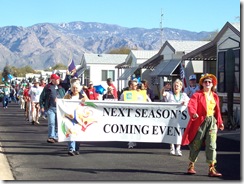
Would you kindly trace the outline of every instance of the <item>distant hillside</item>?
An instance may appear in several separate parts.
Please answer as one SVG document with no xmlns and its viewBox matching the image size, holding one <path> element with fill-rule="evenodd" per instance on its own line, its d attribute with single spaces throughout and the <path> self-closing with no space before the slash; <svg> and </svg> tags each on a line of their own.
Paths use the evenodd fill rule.
<svg viewBox="0 0 244 184">
<path fill-rule="evenodd" d="M 84 52 L 97 54 L 106 53 L 112 49 L 124 47 L 134 48 L 146 50 L 158 50 L 161 46 L 161 34 L 160 29 L 128 28 L 108 24 L 79 22 L 69 22 L 71 23 L 55 24 L 48 23 L 42 24 L 37 24 L 26 28 L 22 27 L 12 26 L 0 27 L 0 71 L 7 63 L 12 66 L 21 67 L 28 65 L 35 69 L 45 69 L 58 63 L 62 63 L 67 65 L 71 52 L 76 64 L 79 64 L 81 58 Z M 212 32 L 193 32 L 184 30 L 168 28 L 164 28 L 162 36 L 163 42 L 167 40 L 202 40 L 207 38 Z"/>
</svg>

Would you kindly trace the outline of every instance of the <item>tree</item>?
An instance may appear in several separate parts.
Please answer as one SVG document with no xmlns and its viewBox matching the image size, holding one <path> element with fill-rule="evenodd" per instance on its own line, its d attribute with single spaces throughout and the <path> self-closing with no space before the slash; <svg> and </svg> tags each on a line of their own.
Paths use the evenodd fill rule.
<svg viewBox="0 0 244 184">
<path fill-rule="evenodd" d="M 113 49 L 108 52 L 108 54 L 129 54 L 131 50 L 130 48 L 126 47 L 121 47 L 123 48 Z"/>
<path fill-rule="evenodd" d="M 8 75 L 9 74 L 13 75 L 11 76 L 20 77 L 25 77 L 27 73 L 39 73 L 37 72 L 29 66 L 26 66 L 22 68 L 17 68 L 13 66 L 6 65 L 3 70 L 2 74 L 1 74 L 5 81 L 9 80 Z M 0 82 L 1 83 L 3 82 L 3 78 Z"/>
<path fill-rule="evenodd" d="M 61 63 L 60 63 L 56 64 L 56 65 L 49 69 L 47 70 L 67 70 L 67 66 Z"/>
<path fill-rule="evenodd" d="M 8 65 L 6 65 L 3 70 L 2 75 L 2 76 L 6 82 L 8 79 L 8 74 L 11 74 L 11 67 Z"/>
</svg>

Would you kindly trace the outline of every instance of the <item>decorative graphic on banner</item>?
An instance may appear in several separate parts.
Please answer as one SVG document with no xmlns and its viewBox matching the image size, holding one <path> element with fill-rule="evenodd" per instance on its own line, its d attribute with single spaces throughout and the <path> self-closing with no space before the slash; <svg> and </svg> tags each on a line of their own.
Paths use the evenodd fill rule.
<svg viewBox="0 0 244 184">
<path fill-rule="evenodd" d="M 57 106 L 58 130 L 58 138 L 59 142 L 75 140 L 76 141 L 122 141 L 129 142 L 127 141 L 142 142 L 159 142 L 179 144 L 181 143 L 181 137 L 185 129 L 189 119 L 186 106 L 183 106 L 178 103 L 158 102 L 142 102 L 110 101 L 105 101 L 89 100 L 85 102 L 62 99 L 57 99 Z"/>
</svg>

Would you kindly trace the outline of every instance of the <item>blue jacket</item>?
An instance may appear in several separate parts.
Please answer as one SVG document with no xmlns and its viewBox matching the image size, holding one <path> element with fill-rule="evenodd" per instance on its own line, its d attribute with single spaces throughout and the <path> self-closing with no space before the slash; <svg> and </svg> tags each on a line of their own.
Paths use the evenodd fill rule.
<svg viewBox="0 0 244 184">
<path fill-rule="evenodd" d="M 63 98 L 65 94 L 65 89 L 60 85 L 57 86 L 59 87 L 55 90 L 54 91 L 55 87 L 52 83 L 50 83 L 46 85 L 43 90 L 40 97 L 39 103 L 41 108 L 45 108 L 43 109 L 48 110 L 50 106 L 55 107 L 56 107 L 56 102 L 53 101 L 53 99 L 58 98 Z"/>
</svg>

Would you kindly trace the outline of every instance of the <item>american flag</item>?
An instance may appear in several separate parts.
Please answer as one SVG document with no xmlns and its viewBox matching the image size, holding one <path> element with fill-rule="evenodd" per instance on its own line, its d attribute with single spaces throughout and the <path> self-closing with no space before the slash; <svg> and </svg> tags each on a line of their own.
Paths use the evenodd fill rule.
<svg viewBox="0 0 244 184">
<path fill-rule="evenodd" d="M 184 88 L 188 87 L 187 86 L 187 84 L 185 74 L 184 68 L 181 62 L 180 73 L 180 77 L 182 81 L 184 86 L 183 85 L 182 91 L 184 91 Z"/>
</svg>

